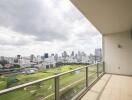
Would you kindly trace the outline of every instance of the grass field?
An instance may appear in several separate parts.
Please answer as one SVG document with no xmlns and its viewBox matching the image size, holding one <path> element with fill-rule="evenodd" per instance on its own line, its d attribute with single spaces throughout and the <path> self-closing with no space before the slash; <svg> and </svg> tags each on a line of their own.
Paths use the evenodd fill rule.
<svg viewBox="0 0 132 100">
<path fill-rule="evenodd" d="M 48 100 L 53 100 L 54 96 L 54 81 L 55 80 L 51 79 L 50 80 L 43 82 L 30 86 L 20 89 L 21 90 L 16 90 L 12 92 L 5 94 L 1 96 L 0 95 L 0 100 L 43 100 L 41 99 Z M 34 73 L 36 74 L 20 74 L 9 76 L 1 76 L 0 81 L 0 89 L 2 89 L 7 88 L 8 82 L 8 81 L 13 79 L 14 78 L 18 80 L 18 81 L 11 84 L 10 84 L 9 88 L 10 87 L 25 83 L 39 79 L 54 75 L 56 73 L 61 73 L 75 69 L 85 65 L 65 65 L 63 66 L 54 68 L 45 70 L 45 71 Z M 81 87 L 80 82 L 79 84 L 78 80 L 81 79 L 85 78 L 85 70 L 83 69 L 78 72 L 74 72 L 64 75 L 60 77 L 60 90 L 62 89 L 64 93 L 63 92 L 63 96 L 65 92 L 70 91 L 68 90 L 73 91 L 70 89 L 79 86 Z M 89 75 L 96 72 L 96 68 L 95 66 L 91 66 L 89 70 Z M 86 82 L 84 81 L 79 81 L 81 82 L 81 84 Z M 73 83 L 78 83 L 75 85 L 70 85 Z M 65 89 L 66 85 L 68 88 Z M 79 89 L 79 87 L 77 91 L 77 87 L 76 90 L 77 92 Z M 69 86 L 71 87 L 68 87 Z"/>
</svg>

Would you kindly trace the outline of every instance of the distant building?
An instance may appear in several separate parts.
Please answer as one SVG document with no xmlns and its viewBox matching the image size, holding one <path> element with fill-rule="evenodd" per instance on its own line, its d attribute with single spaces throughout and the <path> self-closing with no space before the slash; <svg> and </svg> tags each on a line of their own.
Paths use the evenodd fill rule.
<svg viewBox="0 0 132 100">
<path fill-rule="evenodd" d="M 21 59 L 21 55 L 17 55 L 17 59 Z"/>
<path fill-rule="evenodd" d="M 53 52 L 51 55 L 51 56 L 55 56 Z"/>
<path fill-rule="evenodd" d="M 5 58 L 6 57 L 2 56 L 0 58 L 1 62 L 3 60 L 5 60 Z"/>
<path fill-rule="evenodd" d="M 58 54 L 55 54 L 54 58 L 57 63 L 58 61 Z"/>
<path fill-rule="evenodd" d="M 90 54 L 89 57 L 89 64 L 91 64 L 95 63 L 95 56 L 92 54 Z"/>
<path fill-rule="evenodd" d="M 67 57 L 67 52 L 65 50 L 62 54 L 62 57 L 65 58 Z"/>
<path fill-rule="evenodd" d="M 62 54 L 63 63 L 67 63 L 68 57 L 68 55 L 66 51 L 65 50 Z"/>
<path fill-rule="evenodd" d="M 78 63 L 81 63 L 82 59 L 82 56 L 80 51 L 78 51 L 77 58 Z"/>
<path fill-rule="evenodd" d="M 52 57 L 46 58 L 45 59 L 40 68 L 41 69 L 47 69 L 52 68 L 56 66 L 56 62 L 54 58 L 55 57 L 50 56 Z"/>
<path fill-rule="evenodd" d="M 100 48 L 96 48 L 95 51 L 95 61 L 98 62 L 102 61 L 102 49 Z"/>
<path fill-rule="evenodd" d="M 48 58 L 49 57 L 48 53 L 45 53 L 44 56 L 44 58 Z"/>
<path fill-rule="evenodd" d="M 14 58 L 13 57 L 9 57 L 8 60 L 9 63 L 12 64 L 14 63 Z"/>
<path fill-rule="evenodd" d="M 100 56 L 101 58 L 102 54 L 102 49 L 100 48 L 96 48 L 95 51 L 95 56 L 98 56 L 96 57 Z"/>
<path fill-rule="evenodd" d="M 22 59 L 20 59 L 18 64 L 22 67 L 25 68 L 26 67 L 30 67 L 33 62 L 31 62 L 31 59 L 27 57 L 22 57 Z"/>
<path fill-rule="evenodd" d="M 72 51 L 71 56 L 74 57 L 75 56 L 74 51 Z"/>
<path fill-rule="evenodd" d="M 35 62 L 36 60 L 36 56 L 35 58 L 34 54 L 31 54 L 30 56 L 30 60 L 31 62 Z"/>
<path fill-rule="evenodd" d="M 42 60 L 43 60 L 41 56 L 38 55 L 36 60 L 37 60 L 38 63 L 42 62 Z"/>
</svg>

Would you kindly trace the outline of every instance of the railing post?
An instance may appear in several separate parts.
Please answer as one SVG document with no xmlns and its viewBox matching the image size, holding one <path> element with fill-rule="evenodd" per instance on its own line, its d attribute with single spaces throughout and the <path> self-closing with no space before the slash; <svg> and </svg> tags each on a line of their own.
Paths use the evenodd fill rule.
<svg viewBox="0 0 132 100">
<path fill-rule="evenodd" d="M 86 67 L 86 88 L 88 88 L 89 81 L 88 83 L 89 80 L 88 79 L 88 67 Z"/>
<path fill-rule="evenodd" d="M 60 100 L 59 91 L 59 76 L 58 76 L 54 78 L 55 80 L 55 100 Z"/>
<path fill-rule="evenodd" d="M 105 73 L 105 63 L 103 61 L 103 73 Z"/>
<path fill-rule="evenodd" d="M 99 64 L 97 62 L 97 77 L 99 77 Z"/>
</svg>

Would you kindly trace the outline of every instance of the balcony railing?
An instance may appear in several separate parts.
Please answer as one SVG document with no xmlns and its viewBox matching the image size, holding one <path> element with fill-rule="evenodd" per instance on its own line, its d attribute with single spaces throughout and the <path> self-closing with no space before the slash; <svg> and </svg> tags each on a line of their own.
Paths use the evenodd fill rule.
<svg viewBox="0 0 132 100">
<path fill-rule="evenodd" d="M 102 63 L 96 63 L 98 64 L 89 65 L 72 70 L 64 73 L 59 74 L 49 77 L 41 79 L 35 81 L 20 85 L 10 88 L 3 90 L 0 91 L 0 100 L 66 100 L 77 99 L 80 95 L 81 94 L 85 91 L 96 81 L 104 74 L 104 64 Z"/>
</svg>

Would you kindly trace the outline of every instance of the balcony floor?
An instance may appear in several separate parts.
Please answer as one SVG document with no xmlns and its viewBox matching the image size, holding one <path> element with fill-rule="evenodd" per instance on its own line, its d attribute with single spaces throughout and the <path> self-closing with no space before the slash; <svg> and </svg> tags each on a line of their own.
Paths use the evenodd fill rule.
<svg viewBox="0 0 132 100">
<path fill-rule="evenodd" d="M 105 74 L 91 89 L 87 92 L 81 100 L 132 100 L 132 77 L 127 76 L 113 75 L 109 74 Z"/>
</svg>

